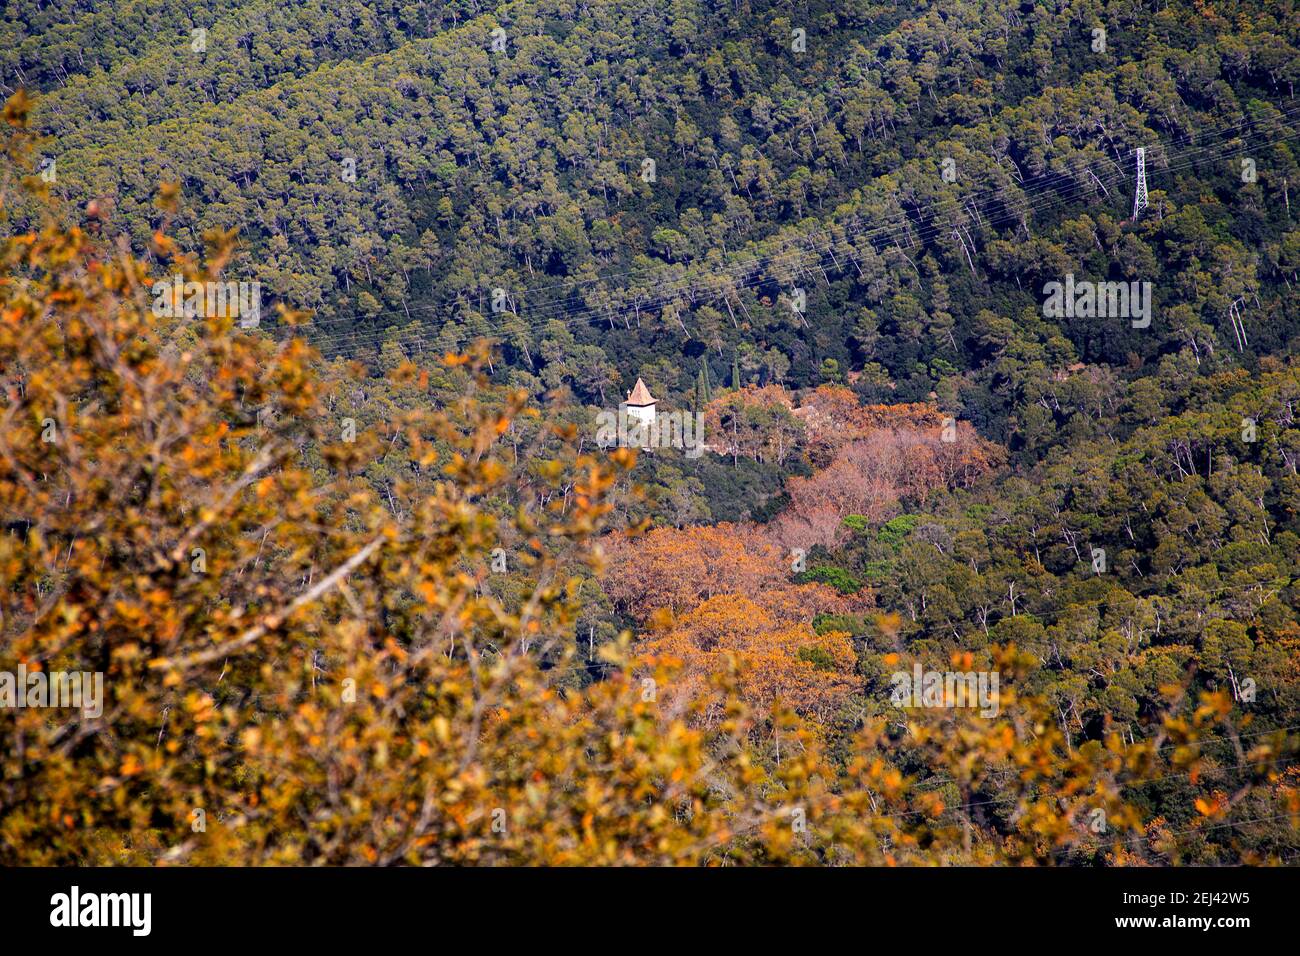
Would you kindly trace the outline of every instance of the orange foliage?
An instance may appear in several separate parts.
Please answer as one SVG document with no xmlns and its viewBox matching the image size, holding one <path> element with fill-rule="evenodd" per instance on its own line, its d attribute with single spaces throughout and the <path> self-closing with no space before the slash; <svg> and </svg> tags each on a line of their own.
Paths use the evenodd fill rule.
<svg viewBox="0 0 1300 956">
<path fill-rule="evenodd" d="M 850 692 L 855 658 L 846 634 L 816 635 L 810 624 L 816 612 L 844 613 L 859 605 L 821 584 L 793 584 L 790 559 L 758 527 L 723 524 L 717 526 L 654 530 L 640 538 L 610 537 L 604 587 L 621 610 L 651 629 L 641 650 L 650 655 L 680 659 L 685 666 L 675 687 L 691 697 L 704 688 L 708 675 L 729 670 L 728 656 L 740 667 L 739 688 L 743 700 L 763 712 L 777 699 L 806 716 L 828 717 Z"/>
<path fill-rule="evenodd" d="M 874 521 L 885 520 L 904 498 L 923 503 L 939 489 L 968 485 L 1000 460 L 997 448 L 981 440 L 968 424 L 957 425 L 954 442 L 943 439 L 944 414 L 930 405 L 860 406 L 850 390 L 827 385 L 812 391 L 794 415 L 804 423 L 813 456 L 828 455 L 829 465 L 810 478 L 792 478 L 787 486 L 793 503 L 771 529 L 740 525 L 654 530 L 642 538 L 610 537 L 604 588 L 620 610 L 651 630 L 644 651 L 684 661 L 683 686 L 698 688 L 706 674 L 725 669 L 728 654 L 741 668 L 742 698 L 762 710 L 778 698 L 804 715 L 828 715 L 850 693 L 854 655 L 845 635 L 816 635 L 810 624 L 816 612 L 843 613 L 871 599 L 848 599 L 821 585 L 794 585 L 791 549 L 833 544 L 843 531 L 842 518 L 862 513 Z M 753 424 L 762 419 L 753 410 L 767 408 L 777 415 L 790 409 L 783 389 L 750 389 L 730 393 L 708 405 L 711 436 L 726 435 L 724 417 L 732 422 L 730 453 L 759 454 L 764 432 Z"/>
<path fill-rule="evenodd" d="M 692 698 L 702 689 L 709 674 L 728 671 L 729 656 L 738 668 L 740 697 L 760 712 L 769 711 L 778 700 L 800 714 L 823 722 L 829 719 L 853 690 L 856 658 L 847 634 L 834 632 L 818 636 L 807 623 L 791 624 L 762 604 L 736 593 L 712 597 L 672 623 L 662 634 L 650 637 L 643 649 L 648 655 L 678 659 L 683 662 L 680 687 Z"/>
<path fill-rule="evenodd" d="M 643 623 L 660 608 L 679 613 L 719 593 L 754 593 L 790 578 L 790 566 L 777 546 L 750 526 L 723 523 L 711 527 L 669 528 L 656 529 L 636 539 L 617 534 L 607 539 L 606 552 L 608 560 L 604 585 L 608 595 L 629 615 Z"/>
</svg>

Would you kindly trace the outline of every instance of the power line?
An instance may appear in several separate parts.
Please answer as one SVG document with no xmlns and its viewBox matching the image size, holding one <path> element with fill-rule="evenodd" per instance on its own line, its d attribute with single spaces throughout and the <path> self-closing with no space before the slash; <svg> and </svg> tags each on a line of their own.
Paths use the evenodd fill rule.
<svg viewBox="0 0 1300 956">
<path fill-rule="evenodd" d="M 531 331 L 560 316 L 569 316 L 566 325 L 585 316 L 591 321 L 611 321 L 615 318 L 627 318 L 644 310 L 650 313 L 658 306 L 672 304 L 683 296 L 691 298 L 731 279 L 734 272 L 755 272 L 764 264 L 788 259 L 795 268 L 809 267 L 802 259 L 815 251 L 799 248 L 821 236 L 834 240 L 882 238 L 926 242 L 948 231 L 948 225 L 912 226 L 907 222 L 897 225 L 886 223 L 866 230 L 853 225 L 864 221 L 860 215 L 849 220 L 794 237 L 772 236 L 760 242 L 787 241 L 795 245 L 766 255 L 736 260 L 719 267 L 723 274 L 694 279 L 689 272 L 704 265 L 700 260 L 656 269 L 657 273 L 679 271 L 688 274 L 660 285 L 657 296 L 614 310 L 593 306 L 575 309 L 558 302 L 529 311 L 526 321 L 519 312 L 492 313 L 514 317 L 509 326 Z M 1036 177 L 1020 191 L 1032 195 L 1059 181 L 1070 183 L 1070 188 L 1056 192 L 1046 192 L 1036 201 L 1031 199 L 1001 216 L 991 216 L 990 223 L 1024 219 L 1029 212 L 1072 201 L 1083 195 L 1095 193 L 1097 185 L 1118 185 L 1126 177 L 1109 175 L 1104 182 L 1094 175 L 1094 183 L 1075 181 L 1068 171 Z M 402 334 L 400 325 L 366 330 L 344 330 L 316 335 L 318 341 L 339 346 L 346 341 L 358 345 L 396 332 L 400 340 Z M 928 205 L 914 207 L 914 213 L 937 212 L 939 206 L 955 202 L 960 208 L 982 194 L 1005 200 L 1005 190 L 1016 185 L 1009 183 L 953 198 L 946 197 Z M 761 274 L 747 279 L 737 279 L 736 291 L 770 282 L 772 277 Z M 1233 156 L 1248 148 L 1261 149 L 1294 138 L 1298 133 L 1293 129 L 1290 134 L 1264 143 L 1244 144 Z M 1207 144 L 1172 154 L 1187 159 L 1201 153 L 1220 150 L 1216 144 Z M 379 314 L 400 315 L 456 307 L 443 304 Z M 1238 135 L 1242 132 L 1243 121 L 1232 121 L 1215 128 Z M 1169 163 L 1164 172 L 1173 172 L 1199 164 L 1200 160 Z M 635 269 L 626 273 L 613 273 L 594 279 L 573 280 L 581 284 L 635 273 Z M 407 338 L 412 343 L 427 341 L 435 330 Z M 1296 115 L 1300 107 L 1278 112 L 1278 118 Z M 818 255 L 820 260 L 835 254 L 834 249 Z M 525 298 L 532 292 L 527 289 L 518 297 Z M 565 287 L 565 282 L 542 288 Z"/>
<path fill-rule="evenodd" d="M 689 297 L 711 290 L 717 283 L 717 278 L 702 281 L 697 287 L 674 288 L 657 299 L 638 302 L 634 307 L 605 310 L 593 306 L 575 309 L 558 308 L 555 314 L 544 314 L 525 320 L 517 313 L 495 313 L 512 316 L 515 321 L 508 322 L 497 332 L 509 335 L 517 330 L 536 331 L 551 321 L 558 321 L 568 328 L 578 320 L 612 322 L 621 317 L 626 325 L 629 318 L 642 312 L 652 315 L 657 307 L 675 306 L 682 295 Z M 324 342 L 332 342 L 338 356 L 348 356 L 364 345 L 377 346 L 381 340 L 391 335 L 397 344 L 411 346 L 429 344 L 442 330 L 431 329 L 411 335 L 396 325 L 379 329 L 347 331 L 323 335 Z M 983 220 L 989 225 L 1020 220 L 1029 212 L 1045 210 L 1056 204 L 1065 204 L 1095 189 L 1085 183 L 1068 192 L 1047 194 L 1038 201 L 1031 201 L 1002 215 L 990 215 Z M 922 226 L 895 233 L 882 234 L 897 239 L 905 236 L 925 243 L 949 230 L 945 226 Z M 735 292 L 767 284 L 774 279 L 769 275 L 758 273 L 751 278 L 728 285 L 728 291 Z M 832 248 L 812 263 L 800 259 L 793 267 L 803 270 L 814 267 L 826 270 L 826 256 L 835 259 Z M 788 256 L 805 257 L 816 252 L 787 250 L 769 257 L 775 260 Z M 1300 131 L 1294 131 L 1288 136 L 1249 148 L 1259 149 L 1300 136 Z M 1166 167 L 1169 172 L 1198 165 L 1193 162 Z M 845 240 L 859 234 L 849 232 L 844 235 Z M 1227 156 L 1240 155 L 1244 148 Z"/>
<path fill-rule="evenodd" d="M 597 277 L 555 282 L 549 285 L 532 287 L 523 291 L 520 295 L 524 297 L 534 291 L 546 291 L 606 281 L 612 278 L 629 277 L 641 275 L 647 278 L 654 277 L 649 268 L 643 269 L 628 269 L 628 271 L 604 273 Z M 1048 185 L 1055 179 L 1083 187 L 1083 191 L 1090 194 L 1094 187 L 1083 182 L 1077 182 L 1066 172 L 1050 173 L 1033 180 L 1041 185 Z M 1229 130 L 1237 134 L 1250 119 L 1244 116 L 1242 120 L 1229 120 L 1213 126 L 1203 127 L 1201 133 L 1206 134 Z M 960 197 L 964 201 L 974 199 L 979 195 L 992 196 L 1000 196 L 1006 187 L 1015 183 L 1004 183 L 1004 185 L 990 186 L 982 190 L 975 190 Z M 733 261 L 733 265 L 759 264 L 782 257 L 786 252 L 774 252 L 776 253 Z M 418 310 L 395 310 L 377 313 L 377 315 L 403 315 L 404 312 L 432 310 L 436 308 L 454 307 L 456 303 L 444 303 L 439 306 L 422 307 Z M 826 234 L 837 227 L 833 225 L 793 237 L 799 239 L 812 238 L 819 234 Z M 858 234 L 859 230 L 849 228 L 850 224 L 863 221 L 862 216 L 853 216 L 845 225 L 849 230 L 849 234 Z M 1279 117 L 1293 116 L 1300 111 L 1300 106 L 1277 112 Z M 1184 151 L 1184 155 L 1207 150 L 1213 147 L 1207 144 L 1188 151 Z M 781 236 L 777 234 L 757 242 L 769 242 Z M 688 264 L 682 264 L 682 269 L 701 261 L 697 259 Z M 884 225 L 881 229 L 889 230 L 889 225 Z"/>
</svg>

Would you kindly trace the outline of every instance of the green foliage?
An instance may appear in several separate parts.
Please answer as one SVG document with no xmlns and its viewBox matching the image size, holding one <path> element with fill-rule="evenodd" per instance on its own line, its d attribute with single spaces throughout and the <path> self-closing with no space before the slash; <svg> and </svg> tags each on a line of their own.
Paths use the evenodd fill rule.
<svg viewBox="0 0 1300 956">
<path fill-rule="evenodd" d="M 834 632 L 844 632 L 856 636 L 865 632 L 869 626 L 865 616 L 852 614 L 836 614 L 818 613 L 813 617 L 812 626 L 819 635 Z"/>
<path fill-rule="evenodd" d="M 411 353 L 457 349 L 483 333 L 502 339 L 509 368 L 568 385 L 579 399 L 607 404 L 609 382 L 668 358 L 664 398 L 690 408 L 700 365 L 711 355 L 730 385 L 848 381 L 871 401 L 925 400 L 932 392 L 1028 463 L 1071 437 L 1115 437 L 1117 380 L 1147 374 L 1160 355 L 1182 354 L 1204 374 L 1289 348 L 1300 328 L 1288 284 L 1300 273 L 1300 244 L 1286 189 L 1298 179 L 1284 103 L 1297 57 L 1292 23 L 1234 1 L 1203 10 L 1183 0 L 1161 10 L 1102 0 L 1091 15 L 1127 25 L 1104 55 L 1090 52 L 1074 11 L 1042 8 L 1008 22 L 999 2 L 971 0 L 950 11 L 862 3 L 818 5 L 808 56 L 793 56 L 770 32 L 789 12 L 766 0 L 730 5 L 701 0 L 633 9 L 611 1 L 516 0 L 487 11 L 475 4 L 247 0 L 231 8 L 170 2 L 150 6 L 151 30 L 139 28 L 140 6 L 119 0 L 88 10 L 62 4 L 26 5 L 4 20 L 0 72 L 41 92 L 34 115 L 59 161 L 55 193 L 77 204 L 109 198 L 103 229 L 127 234 L 142 251 L 154 227 L 150 186 L 162 177 L 181 183 L 185 205 L 175 231 L 193 247 L 206 227 L 241 228 L 233 275 L 263 282 L 269 295 L 316 309 L 316 340 L 326 354 L 359 358 L 375 368 L 385 340 Z M 1040 288 L 1067 273 L 1152 282 L 1161 318 L 1148 329 L 1042 316 Z M 1239 135 L 1260 169 L 1255 184 L 1179 158 L 1189 129 L 1202 156 Z M 1152 215 L 1130 224 L 1129 150 L 1162 142 L 1151 158 Z M 206 22 L 206 53 L 176 42 Z M 563 315 L 572 337 L 547 334 L 546 320 Z M 936 156 L 954 159 L 956 181 L 937 176 Z M 508 48 L 492 52 L 490 31 L 504 23 Z M 806 291 L 806 312 L 790 310 L 792 288 Z M 507 308 L 494 311 L 492 289 L 508 291 Z M 653 182 L 641 177 L 645 158 L 657 163 Z M 355 181 L 344 180 L 343 161 L 355 160 Z M 1136 416 L 1159 407 L 1150 393 Z"/>
<path fill-rule="evenodd" d="M 869 519 L 865 516 L 861 515 L 851 514 L 842 519 L 843 526 L 857 532 L 865 532 L 869 526 Z"/>
<path fill-rule="evenodd" d="M 836 663 L 832 655 L 825 649 L 819 646 L 807 646 L 800 649 L 796 655 L 796 659 L 812 664 L 815 669 L 825 671 L 833 671 L 836 667 Z"/>
<path fill-rule="evenodd" d="M 863 582 L 853 574 L 841 567 L 823 565 L 811 568 L 797 575 L 795 580 L 801 583 L 809 583 L 813 582 L 826 584 L 832 587 L 840 593 L 845 595 L 854 594 L 863 587 Z"/>
<path fill-rule="evenodd" d="M 895 517 L 882 525 L 877 533 L 877 540 L 883 545 L 896 552 L 900 549 L 904 541 L 922 520 L 922 516 L 915 514 L 903 514 Z"/>
</svg>

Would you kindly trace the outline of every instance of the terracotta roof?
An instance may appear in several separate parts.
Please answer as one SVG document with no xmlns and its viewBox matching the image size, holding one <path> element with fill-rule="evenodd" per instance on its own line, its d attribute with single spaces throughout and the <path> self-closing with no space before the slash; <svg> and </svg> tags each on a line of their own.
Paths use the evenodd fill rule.
<svg viewBox="0 0 1300 956">
<path fill-rule="evenodd" d="M 634 387 L 629 393 L 627 399 L 627 404 L 635 406 L 643 406 L 655 404 L 656 400 L 650 394 L 642 379 L 638 378 Z"/>
</svg>

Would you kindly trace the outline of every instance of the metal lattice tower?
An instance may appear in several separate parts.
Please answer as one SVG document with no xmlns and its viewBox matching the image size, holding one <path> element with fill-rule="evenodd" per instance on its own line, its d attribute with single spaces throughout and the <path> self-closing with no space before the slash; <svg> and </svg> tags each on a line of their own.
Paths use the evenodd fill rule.
<svg viewBox="0 0 1300 956">
<path fill-rule="evenodd" d="M 1137 179 L 1133 214 L 1132 218 L 1136 222 L 1141 211 L 1149 206 L 1145 164 L 1145 148 L 1136 148 L 1136 157 Z"/>
</svg>

